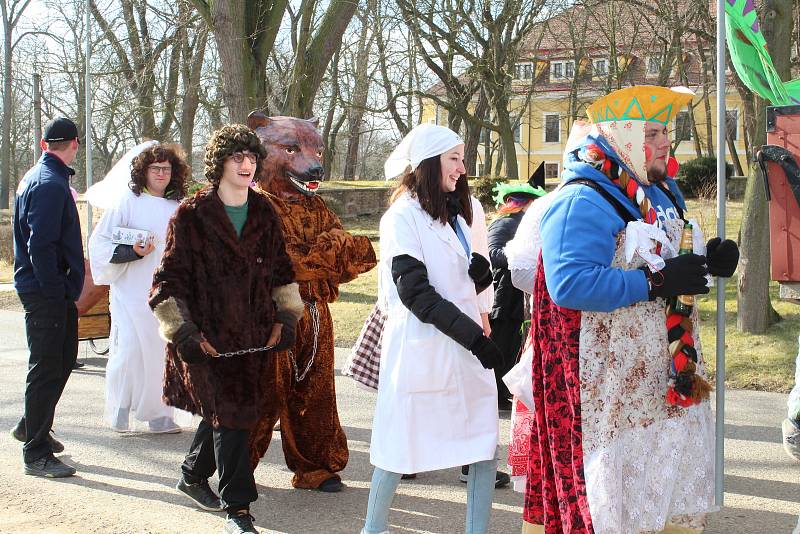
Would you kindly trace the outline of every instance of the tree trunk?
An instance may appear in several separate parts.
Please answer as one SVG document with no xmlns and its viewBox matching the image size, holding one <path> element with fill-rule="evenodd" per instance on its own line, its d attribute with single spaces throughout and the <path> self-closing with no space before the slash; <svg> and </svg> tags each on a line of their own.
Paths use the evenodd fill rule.
<svg viewBox="0 0 800 534">
<path fill-rule="evenodd" d="M 738 311 L 737 326 L 740 331 L 758 334 L 765 333 L 769 325 L 777 321 L 779 317 L 772 307 L 769 296 L 770 263 L 768 207 L 763 191 L 763 183 L 758 164 L 750 160 L 750 176 L 746 187 L 740 232 L 741 244 L 737 291 Z M 790 5 L 782 0 L 765 0 L 761 12 L 761 28 L 772 56 L 777 73 L 784 79 L 788 79 L 790 72 L 790 52 L 793 21 Z M 755 98 L 756 121 L 751 137 L 753 147 L 759 147 L 766 142 L 765 100 Z"/>
<path fill-rule="evenodd" d="M 297 51 L 304 55 L 303 69 L 294 70 L 283 110 L 286 115 L 309 119 L 313 113 L 313 103 L 327 67 L 334 53 L 341 47 L 342 37 L 357 8 L 357 3 L 349 0 L 331 0 L 315 34 L 307 49 Z"/>
<path fill-rule="evenodd" d="M 206 28 L 200 28 L 194 43 L 190 46 L 187 33 L 184 29 L 182 36 L 182 51 L 183 55 L 182 70 L 182 80 L 185 93 L 182 100 L 180 132 L 180 142 L 186 154 L 187 162 L 191 170 L 193 161 L 193 138 L 196 115 L 200 100 L 199 93 L 199 84 L 208 36 Z"/>
<path fill-rule="evenodd" d="M 6 13 L 5 2 L 3 2 L 4 53 L 3 70 L 3 108 L 0 156 L 0 209 L 8 209 L 10 201 L 11 149 L 11 122 L 13 113 L 12 94 L 12 78 L 13 74 L 12 63 L 12 33 L 13 29 Z"/>
<path fill-rule="evenodd" d="M 518 168 L 516 154 L 516 145 L 514 138 L 513 126 L 510 119 L 510 115 L 508 109 L 509 99 L 502 96 L 496 100 L 495 109 L 496 116 L 499 129 L 499 134 L 505 166 L 505 178 L 509 180 L 518 180 Z"/>
<path fill-rule="evenodd" d="M 477 156 L 478 146 L 480 142 L 481 126 L 467 121 L 466 127 L 465 140 L 465 151 L 464 162 L 466 171 L 469 176 L 477 176 Z M 474 112 L 476 117 L 485 120 L 489 107 L 488 100 L 484 91 L 480 91 L 477 103 Z"/>
<path fill-rule="evenodd" d="M 359 158 L 359 149 L 362 133 L 363 121 L 370 83 L 369 70 L 369 55 L 372 43 L 369 30 L 371 18 L 371 12 L 374 2 L 370 1 L 367 5 L 366 11 L 361 18 L 361 26 L 355 64 L 353 95 L 348 114 L 348 127 L 347 138 L 348 144 L 343 175 L 343 180 L 354 180 Z"/>
</svg>

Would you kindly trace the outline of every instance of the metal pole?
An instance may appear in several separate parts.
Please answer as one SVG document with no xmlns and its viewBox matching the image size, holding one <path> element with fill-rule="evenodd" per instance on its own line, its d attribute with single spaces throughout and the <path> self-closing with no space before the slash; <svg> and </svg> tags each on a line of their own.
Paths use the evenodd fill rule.
<svg viewBox="0 0 800 534">
<path fill-rule="evenodd" d="M 721 239 L 725 239 L 726 207 L 726 108 L 726 92 L 725 19 L 724 0 L 717 0 L 717 92 L 716 96 L 717 114 L 717 234 Z M 716 348 L 716 439 L 715 462 L 715 504 L 721 508 L 724 504 L 724 442 L 725 420 L 725 334 L 726 320 L 725 307 L 726 295 L 724 278 L 717 278 L 717 315 Z"/>
<path fill-rule="evenodd" d="M 91 96 L 91 78 L 90 71 L 91 49 L 91 40 L 90 9 L 89 0 L 86 0 L 85 7 L 85 32 L 86 36 L 85 45 L 85 146 L 86 162 L 85 166 L 87 191 L 92 184 L 93 167 L 92 164 L 92 145 L 91 122 L 92 117 Z M 92 209 L 91 205 L 87 200 L 87 223 L 86 246 L 88 251 L 88 242 L 92 229 Z"/>
<path fill-rule="evenodd" d="M 41 77 L 39 73 L 33 73 L 33 124 L 32 128 L 34 164 L 37 162 L 41 155 L 42 150 L 41 149 L 42 127 L 41 122 L 41 90 L 40 92 Z"/>
</svg>

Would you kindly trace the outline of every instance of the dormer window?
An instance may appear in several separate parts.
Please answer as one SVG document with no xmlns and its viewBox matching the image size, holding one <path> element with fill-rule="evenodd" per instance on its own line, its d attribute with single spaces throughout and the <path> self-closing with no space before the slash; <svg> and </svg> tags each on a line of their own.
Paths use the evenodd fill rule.
<svg viewBox="0 0 800 534">
<path fill-rule="evenodd" d="M 515 65 L 515 74 L 514 78 L 520 80 L 528 80 L 532 78 L 532 64 L 528 63 L 519 63 Z"/>
<path fill-rule="evenodd" d="M 596 77 L 606 76 L 608 73 L 608 60 L 604 58 L 600 59 L 593 59 L 593 75 Z"/>
<path fill-rule="evenodd" d="M 550 65 L 551 67 L 551 81 L 554 81 L 574 78 L 575 72 L 575 62 L 572 60 L 563 60 L 559 61 L 551 61 Z"/>
</svg>

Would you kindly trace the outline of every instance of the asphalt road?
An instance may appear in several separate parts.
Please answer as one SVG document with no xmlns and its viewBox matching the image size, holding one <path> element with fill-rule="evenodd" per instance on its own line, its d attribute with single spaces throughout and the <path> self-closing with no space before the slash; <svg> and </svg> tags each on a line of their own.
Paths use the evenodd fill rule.
<svg viewBox="0 0 800 534">
<path fill-rule="evenodd" d="M 102 424 L 104 358 L 95 356 L 82 346 L 79 356 L 87 365 L 73 373 L 56 414 L 56 432 L 67 448 L 61 458 L 78 468 L 78 477 L 49 481 L 22 475 L 21 446 L 7 434 L 21 413 L 27 356 L 22 313 L 0 310 L 0 507 L 0 533 L 135 533 L 222 532 L 223 515 L 198 511 L 173 488 L 179 473 L 179 465 L 191 439 L 191 431 L 176 435 L 117 434 Z M 726 438 L 726 507 L 710 519 L 708 534 L 759 533 L 792 533 L 800 514 L 800 463 L 792 462 L 781 449 L 779 425 L 785 413 L 785 395 L 731 390 L 727 395 Z M 357 533 L 363 524 L 371 472 L 368 453 L 374 396 L 355 387 L 349 378 L 336 376 L 340 417 L 347 433 L 351 453 L 349 465 L 342 474 L 348 488 L 336 495 L 291 488 L 291 474 L 284 465 L 278 435 L 255 473 L 260 497 L 251 510 L 262 533 Z M 465 486 L 457 481 L 457 469 L 421 474 L 417 480 L 402 482 L 390 516 L 392 532 L 463 533 L 466 497 Z M 519 533 L 522 497 L 508 488 L 496 491 L 491 522 L 492 533 Z M 510 423 L 504 418 L 501 431 L 504 452 Z M 337 365 L 341 364 L 347 351 L 337 351 Z"/>
</svg>

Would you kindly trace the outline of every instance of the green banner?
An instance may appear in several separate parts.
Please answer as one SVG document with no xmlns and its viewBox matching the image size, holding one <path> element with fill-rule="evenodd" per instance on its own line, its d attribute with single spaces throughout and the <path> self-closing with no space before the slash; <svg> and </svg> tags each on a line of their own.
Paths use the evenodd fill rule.
<svg viewBox="0 0 800 534">
<path fill-rule="evenodd" d="M 753 0 L 725 0 L 726 18 L 726 31 L 728 47 L 734 68 L 741 79 L 750 90 L 767 100 L 773 105 L 781 105 L 800 104 L 800 80 L 784 83 L 776 71 L 767 48 L 766 42 L 760 28 Z"/>
</svg>

